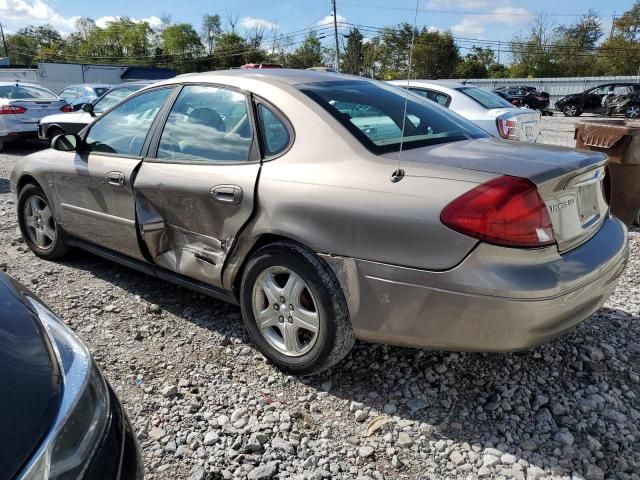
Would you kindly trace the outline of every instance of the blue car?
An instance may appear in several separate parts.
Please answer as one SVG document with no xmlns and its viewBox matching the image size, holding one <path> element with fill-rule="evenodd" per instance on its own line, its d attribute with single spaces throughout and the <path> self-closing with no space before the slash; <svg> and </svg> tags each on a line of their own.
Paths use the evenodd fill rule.
<svg viewBox="0 0 640 480">
<path fill-rule="evenodd" d="M 72 85 L 68 86 L 61 91 L 59 95 L 62 98 L 72 105 L 75 111 L 80 110 L 86 103 L 91 103 L 106 93 L 111 87 L 109 84 L 79 84 L 77 85 Z"/>
</svg>

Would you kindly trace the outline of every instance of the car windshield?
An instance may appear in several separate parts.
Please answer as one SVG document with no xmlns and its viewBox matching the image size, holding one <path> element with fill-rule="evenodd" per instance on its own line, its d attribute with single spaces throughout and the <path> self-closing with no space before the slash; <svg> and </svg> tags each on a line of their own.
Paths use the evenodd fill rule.
<svg viewBox="0 0 640 480">
<path fill-rule="evenodd" d="M 111 90 L 107 93 L 95 103 L 94 108 L 94 113 L 102 113 L 109 109 L 117 103 L 132 93 L 140 89 L 140 86 L 131 86 L 129 87 L 124 87 Z"/>
<path fill-rule="evenodd" d="M 44 88 L 30 85 L 4 85 L 0 87 L 0 98 L 13 99 L 56 99 L 57 97 L 54 93 Z"/>
<path fill-rule="evenodd" d="M 486 137 L 487 133 L 468 121 L 429 101 L 413 95 L 406 96 L 403 90 L 390 86 L 380 85 L 369 81 L 349 80 L 312 83 L 300 85 L 299 89 L 325 109 L 346 127 L 363 145 L 376 154 L 399 151 L 401 142 L 404 149 L 476 138 Z M 405 103 L 407 114 L 403 122 Z M 404 122 L 404 136 L 401 134 Z"/>
<path fill-rule="evenodd" d="M 482 89 L 474 87 L 461 87 L 456 89 L 471 98 L 484 107 L 488 109 L 503 108 L 512 108 L 513 105 L 500 96 Z"/>
</svg>

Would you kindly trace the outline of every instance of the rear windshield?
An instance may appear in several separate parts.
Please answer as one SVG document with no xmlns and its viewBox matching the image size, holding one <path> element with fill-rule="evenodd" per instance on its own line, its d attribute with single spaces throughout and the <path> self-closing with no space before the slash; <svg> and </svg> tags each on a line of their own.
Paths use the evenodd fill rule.
<svg viewBox="0 0 640 480">
<path fill-rule="evenodd" d="M 117 103 L 132 93 L 140 89 L 140 86 L 131 86 L 129 87 L 123 87 L 111 90 L 107 93 L 95 103 L 94 108 L 94 112 L 99 113 L 103 113 Z"/>
<path fill-rule="evenodd" d="M 488 109 L 501 108 L 512 108 L 513 105 L 497 94 L 475 87 L 461 87 L 456 89 L 471 98 L 484 107 Z"/>
<path fill-rule="evenodd" d="M 413 95 L 408 95 L 401 89 L 367 81 L 349 80 L 312 83 L 300 85 L 299 89 L 324 108 L 347 128 L 366 148 L 377 154 L 399 151 L 401 141 L 405 150 L 430 145 L 486 137 L 487 133 L 468 121 L 433 103 Z M 405 132 L 402 136 L 403 116 L 406 100 Z"/>
<path fill-rule="evenodd" d="M 0 87 L 0 98 L 13 99 L 56 99 L 57 97 L 53 92 L 41 87 L 22 85 L 4 85 Z"/>
<path fill-rule="evenodd" d="M 100 97 L 105 94 L 108 90 L 108 88 L 104 87 L 97 87 L 93 89 L 97 97 Z"/>
</svg>

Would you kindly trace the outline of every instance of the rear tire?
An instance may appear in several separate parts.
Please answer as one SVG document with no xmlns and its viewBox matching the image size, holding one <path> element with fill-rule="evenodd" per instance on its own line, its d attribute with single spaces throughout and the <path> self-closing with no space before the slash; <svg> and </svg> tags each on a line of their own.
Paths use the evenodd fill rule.
<svg viewBox="0 0 640 480">
<path fill-rule="evenodd" d="M 240 303 L 245 324 L 252 338 L 261 352 L 281 370 L 294 374 L 315 374 L 331 367 L 343 359 L 350 351 L 355 341 L 345 297 L 337 279 L 329 267 L 312 252 L 297 244 L 285 242 L 278 242 L 261 248 L 255 252 L 248 262 L 243 275 L 240 292 Z"/>
<path fill-rule="evenodd" d="M 570 117 L 576 117 L 580 115 L 581 113 L 576 104 L 568 104 L 563 107 L 563 112 L 565 116 Z"/>
<path fill-rule="evenodd" d="M 633 105 L 629 105 L 625 111 L 625 117 L 631 119 L 636 119 L 640 118 L 640 104 L 631 104 Z"/>
<path fill-rule="evenodd" d="M 60 258 L 67 253 L 68 248 L 64 240 L 64 232 L 56 220 L 47 197 L 39 186 L 32 184 L 28 184 L 19 192 L 17 205 L 18 223 L 25 242 L 30 249 L 38 256 L 44 259 L 51 260 Z"/>
</svg>

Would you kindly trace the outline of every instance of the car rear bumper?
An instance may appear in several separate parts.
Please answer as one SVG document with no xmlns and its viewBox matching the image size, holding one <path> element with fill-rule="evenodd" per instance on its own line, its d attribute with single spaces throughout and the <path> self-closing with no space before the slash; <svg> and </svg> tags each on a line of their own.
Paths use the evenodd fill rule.
<svg viewBox="0 0 640 480">
<path fill-rule="evenodd" d="M 559 255 L 555 247 L 536 250 L 506 248 L 480 243 L 459 266 L 447 271 L 435 272 L 330 256 L 323 256 L 333 268 L 341 283 L 349 305 L 353 327 L 357 337 L 366 341 L 425 348 L 466 351 L 514 351 L 526 349 L 554 338 L 587 318 L 602 306 L 612 292 L 628 258 L 627 231 L 622 222 L 609 217 L 599 231 L 590 240 L 570 251 Z"/>
<path fill-rule="evenodd" d="M 109 424 L 101 443 L 94 455 L 92 462 L 84 478 L 88 480 L 142 480 L 144 475 L 143 466 L 136 438 L 133 429 L 114 392 L 109 388 L 111 410 Z"/>
</svg>

